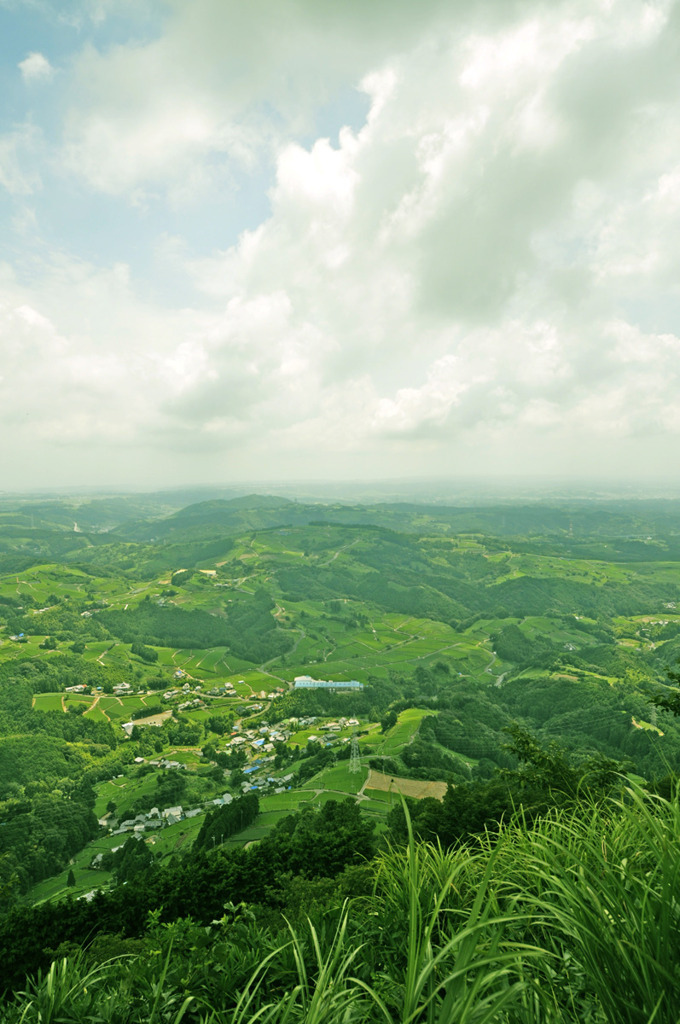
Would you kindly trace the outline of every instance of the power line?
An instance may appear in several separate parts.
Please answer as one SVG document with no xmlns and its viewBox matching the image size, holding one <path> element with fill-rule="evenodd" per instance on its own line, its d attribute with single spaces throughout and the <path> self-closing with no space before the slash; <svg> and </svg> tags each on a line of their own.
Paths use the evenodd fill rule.
<svg viewBox="0 0 680 1024">
<path fill-rule="evenodd" d="M 349 773 L 355 773 L 359 772 L 361 767 L 357 734 L 355 730 L 352 736 L 351 743 Z"/>
</svg>

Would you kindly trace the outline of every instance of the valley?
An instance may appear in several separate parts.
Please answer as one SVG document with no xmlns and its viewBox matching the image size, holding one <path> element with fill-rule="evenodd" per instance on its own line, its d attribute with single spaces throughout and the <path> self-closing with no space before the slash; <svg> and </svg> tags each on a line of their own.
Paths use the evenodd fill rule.
<svg viewBox="0 0 680 1024">
<path fill-rule="evenodd" d="M 285 814 L 347 795 L 383 829 L 399 792 L 409 792 L 408 780 L 457 785 L 485 779 L 512 765 L 505 731 L 513 722 L 580 754 L 617 758 L 645 777 L 661 774 L 680 759 L 680 729 L 649 704 L 680 654 L 680 544 L 668 504 L 631 503 L 617 508 L 494 507 L 477 509 L 406 506 L 312 506 L 254 497 L 202 503 L 148 520 L 130 518 L 100 531 L 91 522 L 96 501 L 74 510 L 80 530 L 69 529 L 71 511 L 29 503 L 0 514 L 0 683 L 2 695 L 0 774 L 4 814 L 64 787 L 59 773 L 69 765 L 67 791 L 87 779 L 92 793 L 91 839 L 54 853 L 44 827 L 37 823 L 26 834 L 47 848 L 34 867 L 17 868 L 10 843 L 2 843 L 5 900 L 31 902 L 86 895 L 116 882 L 100 856 L 134 836 L 162 863 L 187 853 L 209 812 L 252 792 L 260 799 L 256 821 L 222 841 L 229 846 L 258 842 Z M 336 682 L 359 679 L 360 692 L 294 690 L 294 678 L 305 675 Z M 28 732 L 35 736 L 32 766 L 17 772 L 14 761 Z M 396 781 L 386 789 L 369 782 L 385 776 Z"/>
</svg>

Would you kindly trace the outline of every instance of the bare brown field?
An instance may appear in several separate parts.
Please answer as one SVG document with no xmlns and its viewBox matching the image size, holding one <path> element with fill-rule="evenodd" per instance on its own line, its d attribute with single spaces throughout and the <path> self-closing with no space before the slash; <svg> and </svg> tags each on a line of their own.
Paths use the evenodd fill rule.
<svg viewBox="0 0 680 1024">
<path fill-rule="evenodd" d="M 389 775 L 369 768 L 368 778 L 364 786 L 364 790 L 372 789 L 387 792 L 391 791 L 418 799 L 429 797 L 442 800 L 447 790 L 447 784 L 443 782 L 407 779 Z"/>
<path fill-rule="evenodd" d="M 161 726 L 172 714 L 171 709 L 151 716 L 134 720 L 134 725 L 145 726 Z"/>
</svg>

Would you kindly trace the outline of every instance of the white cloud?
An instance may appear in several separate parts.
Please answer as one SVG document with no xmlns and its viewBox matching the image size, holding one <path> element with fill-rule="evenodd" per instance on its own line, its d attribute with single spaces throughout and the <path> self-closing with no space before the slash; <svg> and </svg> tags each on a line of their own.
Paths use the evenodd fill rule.
<svg viewBox="0 0 680 1024">
<path fill-rule="evenodd" d="M 421 0 L 417 19 L 406 0 L 374 0 L 370 7 L 319 0 L 312 6 L 286 0 L 273 5 L 267 0 L 192 0 L 191 4 L 170 4 L 171 14 L 158 37 L 151 42 L 112 47 L 104 53 L 88 47 L 76 62 L 66 125 L 64 158 L 68 167 L 100 191 L 137 197 L 176 186 L 191 168 L 195 180 L 190 194 L 194 198 L 218 176 L 214 161 L 227 173 L 230 165 L 251 168 L 258 161 L 267 161 L 282 147 L 313 127 L 317 110 L 341 90 L 356 87 L 367 68 L 376 67 L 395 46 L 409 45 L 441 17 L 441 0 Z M 367 76 L 364 87 L 382 94 L 389 90 L 389 74 L 382 70 Z"/>
<path fill-rule="evenodd" d="M 46 443 L 56 448 L 65 443 L 91 447 L 102 441 L 135 442 L 146 429 L 159 427 L 159 403 L 182 392 L 191 376 L 196 359 L 186 352 L 185 329 L 182 317 L 173 317 L 137 301 L 131 291 L 124 266 L 101 272 L 85 264 L 53 258 L 30 290 L 20 286 L 6 266 L 1 276 L 3 302 L 0 312 L 0 349 L 4 380 L 0 384 L 0 419 L 28 442 Z"/>
<path fill-rule="evenodd" d="M 212 206 L 200 199 L 228 187 L 229 164 L 258 170 L 269 159 L 274 169 L 268 218 L 215 253 L 167 236 L 157 250 L 165 265 L 188 276 L 197 288 L 194 308 L 175 310 L 153 301 L 131 267 L 51 256 L 25 286 L 8 277 L 0 330 L 3 372 L 1 415 L 21 420 L 18 395 L 30 394 L 32 415 L 23 435 L 52 445 L 137 447 L 140 464 L 215 472 L 227 460 L 231 471 L 253 476 L 347 472 L 353 460 L 381 475 L 479 468 L 611 471 L 638 457 L 646 437 L 656 438 L 644 470 L 662 469 L 677 442 L 680 375 L 680 174 L 675 144 L 680 76 L 674 42 L 680 23 L 678 4 L 624 0 L 465 4 L 396 2 L 294 4 L 244 4 L 198 0 L 170 5 L 168 22 L 155 42 L 84 51 L 73 66 L 60 171 L 123 200 L 193 200 L 198 218 L 212 219 Z M 311 131 L 317 111 L 340 88 L 362 88 L 372 104 L 363 127 L 316 139 Z M 22 168 L 20 139 L 0 139 L 0 180 L 17 193 L 37 186 Z"/>
<path fill-rule="evenodd" d="M 48 59 L 42 54 L 38 52 L 31 52 L 24 60 L 19 63 L 19 68 L 23 77 L 26 82 L 44 81 L 50 79 L 54 73 L 54 70 Z"/>
<path fill-rule="evenodd" d="M 271 220 L 220 259 L 194 267 L 211 294 L 238 295 L 256 296 L 274 280 L 291 300 L 273 347 L 306 330 L 315 341 L 304 362 L 313 399 L 298 404 L 290 391 L 287 414 L 317 431 L 325 409 L 324 443 L 340 449 L 347 439 L 399 438 L 414 443 L 438 437 L 439 454 L 427 457 L 444 465 L 449 442 L 474 433 L 477 445 L 494 445 L 495 423 L 524 432 L 526 446 L 538 430 L 563 445 L 619 435 L 621 441 L 642 431 L 663 429 L 678 379 L 677 335 L 638 332 L 624 344 L 609 324 L 617 306 L 616 289 L 600 287 L 604 275 L 628 278 L 619 300 L 631 298 L 630 279 L 643 273 L 653 280 L 658 260 L 646 253 L 636 260 L 624 256 L 627 248 L 639 246 L 639 225 L 630 223 L 630 204 L 651 188 L 652 199 L 675 193 L 663 150 L 647 149 L 648 161 L 620 161 L 635 143 L 637 98 L 633 90 L 622 93 L 612 121 L 596 124 L 606 150 L 592 156 L 588 109 L 575 122 L 563 84 L 586 49 L 624 71 L 627 47 L 643 47 L 638 36 L 610 34 L 611 10 L 577 17 L 573 7 L 545 12 L 524 26 L 507 29 L 486 43 L 419 46 L 371 80 L 375 106 L 358 136 L 346 131 L 335 149 L 324 139 L 309 150 L 289 146 L 280 156 Z M 672 81 L 659 78 L 655 87 L 655 137 L 676 119 Z M 641 68 L 655 61 L 663 18 L 656 18 Z M 580 281 L 582 312 L 564 305 L 569 276 Z M 610 86 L 592 80 L 592 102 Z M 665 218 L 655 208 L 648 219 L 657 231 Z M 666 234 L 669 251 L 678 251 L 672 224 Z M 337 415 L 345 393 L 353 417 Z M 631 351 L 647 370 L 631 369 Z M 509 67 L 498 73 L 498 54 Z M 362 402 L 351 402 L 358 386 Z"/>
<path fill-rule="evenodd" d="M 28 196 L 41 187 L 41 178 L 36 162 L 36 153 L 39 149 L 40 139 L 38 132 L 32 125 L 28 124 L 0 136 L 0 186 L 7 190 L 13 196 Z"/>
</svg>

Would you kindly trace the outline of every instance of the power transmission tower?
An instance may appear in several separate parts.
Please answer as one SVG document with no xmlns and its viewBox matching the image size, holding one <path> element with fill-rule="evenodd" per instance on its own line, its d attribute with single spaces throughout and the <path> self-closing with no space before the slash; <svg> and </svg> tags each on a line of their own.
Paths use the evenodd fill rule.
<svg viewBox="0 0 680 1024">
<path fill-rule="evenodd" d="M 359 772 L 361 767 L 360 762 L 359 748 L 356 730 L 353 734 L 351 742 L 350 759 L 349 769 L 350 773 L 355 773 Z"/>
</svg>

